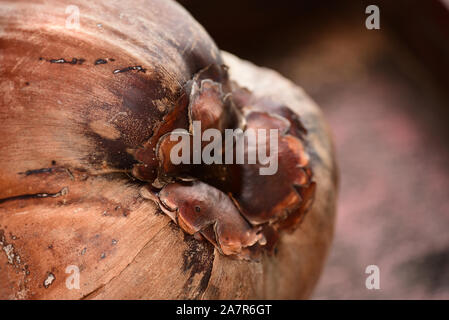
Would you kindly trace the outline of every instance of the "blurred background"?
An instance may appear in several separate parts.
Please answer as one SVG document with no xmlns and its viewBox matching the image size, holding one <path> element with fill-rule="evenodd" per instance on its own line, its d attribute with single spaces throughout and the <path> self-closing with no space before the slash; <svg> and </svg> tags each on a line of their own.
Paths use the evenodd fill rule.
<svg viewBox="0 0 449 320">
<path fill-rule="evenodd" d="M 339 201 L 334 243 L 313 299 L 449 299 L 449 28 L 449 0 L 342 1 L 236 0 L 219 1 L 179 0 L 209 32 L 221 48 L 253 62 L 276 70 L 302 87 L 322 108 L 333 130 L 341 176 Z M 380 268 L 380 290 L 368 290 L 365 286 L 365 268 L 372 263 Z M 380 30 L 367 30 L 365 9 L 372 3 L 380 8 Z"/>
</svg>

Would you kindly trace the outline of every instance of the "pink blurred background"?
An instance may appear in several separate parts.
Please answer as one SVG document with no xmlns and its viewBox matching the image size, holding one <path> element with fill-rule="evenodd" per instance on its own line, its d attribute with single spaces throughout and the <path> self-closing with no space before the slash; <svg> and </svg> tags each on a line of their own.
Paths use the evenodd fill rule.
<svg viewBox="0 0 449 320">
<path fill-rule="evenodd" d="M 337 1 L 243 1 L 231 0 L 223 3 L 194 0 L 182 0 L 182 4 L 202 23 L 222 48 L 261 65 L 275 69 L 302 87 L 322 108 L 333 130 L 341 174 L 340 193 L 334 243 L 322 276 L 313 297 L 319 299 L 449 299 L 449 87 L 449 1 Z M 381 30 L 367 30 L 365 26 L 365 9 L 368 4 L 376 4 L 380 8 Z M 372 263 L 380 268 L 380 290 L 368 290 L 365 286 L 365 268 Z"/>
</svg>

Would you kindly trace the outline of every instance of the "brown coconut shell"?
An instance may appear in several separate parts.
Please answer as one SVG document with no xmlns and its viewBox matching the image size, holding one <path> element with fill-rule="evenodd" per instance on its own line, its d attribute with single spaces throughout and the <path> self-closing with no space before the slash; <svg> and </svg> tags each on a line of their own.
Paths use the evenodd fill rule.
<svg viewBox="0 0 449 320">
<path fill-rule="evenodd" d="M 308 298 L 318 279 L 332 238 L 337 190 L 336 169 L 329 132 L 319 109 L 301 89 L 271 70 L 260 68 L 227 53 L 220 52 L 202 27 L 178 4 L 165 0 L 111 2 L 107 1 L 70 1 L 80 9 L 80 29 L 66 29 L 66 2 L 53 0 L 44 4 L 39 1 L 17 1 L 0 4 L 0 235 L 0 299 L 201 299 Z M 260 261 L 237 260 L 222 255 L 209 243 L 187 235 L 151 201 L 141 198 L 139 191 L 143 184 L 129 173 L 136 162 L 132 152 L 150 139 L 155 130 L 180 100 L 183 86 L 199 70 L 213 63 L 228 65 L 231 80 L 251 90 L 255 96 L 266 97 L 288 106 L 298 114 L 308 133 L 305 139 L 317 188 L 313 206 L 300 226 L 292 233 L 282 233 L 274 255 L 264 255 Z M 70 265 L 80 269 L 80 288 L 69 289 L 65 283 L 70 274 Z"/>
</svg>

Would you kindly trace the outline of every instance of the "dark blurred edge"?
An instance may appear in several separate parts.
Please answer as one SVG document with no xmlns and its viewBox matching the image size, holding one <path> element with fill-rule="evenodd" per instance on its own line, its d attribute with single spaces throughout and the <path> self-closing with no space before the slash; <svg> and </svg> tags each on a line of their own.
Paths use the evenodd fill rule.
<svg viewBox="0 0 449 320">
<path fill-rule="evenodd" d="M 436 78 L 445 91 L 449 91 L 449 0 L 392 0 L 375 1 L 355 0 L 331 1 L 327 0 L 315 1 L 303 1 L 279 0 L 275 1 L 261 0 L 233 0 L 223 1 L 179 0 L 206 29 L 215 40 L 220 48 L 234 53 L 244 58 L 257 62 L 259 54 L 263 54 L 264 43 L 270 39 L 283 37 L 283 33 L 298 26 L 304 26 L 304 34 L 308 33 L 314 27 L 326 22 L 329 17 L 335 18 L 344 17 L 351 13 L 358 16 L 362 19 L 366 17 L 365 8 L 372 3 L 380 7 L 381 25 L 382 30 L 387 26 L 394 34 Z M 360 27 L 364 27 L 363 19 Z"/>
</svg>

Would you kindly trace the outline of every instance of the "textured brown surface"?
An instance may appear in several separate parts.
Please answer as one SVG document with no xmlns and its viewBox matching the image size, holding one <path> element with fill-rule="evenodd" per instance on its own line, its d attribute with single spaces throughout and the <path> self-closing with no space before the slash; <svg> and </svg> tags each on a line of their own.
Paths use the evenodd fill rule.
<svg viewBox="0 0 449 320">
<path fill-rule="evenodd" d="M 336 191 L 336 170 L 327 128 L 317 107 L 300 89 L 274 72 L 258 68 L 225 53 L 225 61 L 230 67 L 231 78 L 254 91 L 257 96 L 268 96 L 289 106 L 300 115 L 308 132 L 307 145 L 312 156 L 311 165 L 318 185 L 315 204 L 302 225 L 293 234 L 283 234 L 276 255 L 258 262 L 232 260 L 221 255 L 210 245 L 187 236 L 154 206 L 153 202 L 142 199 L 139 194 L 140 183 L 121 171 L 129 171 L 134 163 L 130 150 L 138 147 L 147 140 L 165 113 L 177 104 L 180 88 L 199 69 L 214 61 L 220 61 L 219 53 L 200 27 L 180 9 L 167 1 L 104 2 L 74 1 L 81 9 L 81 30 L 65 30 L 64 2 L 54 1 L 48 7 L 28 2 L 1 3 L 1 81 L 0 132 L 4 138 L 0 144 L 0 298 L 87 298 L 303 298 L 309 296 L 317 280 L 332 237 Z M 77 265 L 81 272 L 81 290 L 68 290 L 65 283 L 67 266 Z M 77 63 L 56 63 L 50 60 L 60 58 Z M 99 58 L 108 59 L 108 64 L 94 64 Z M 112 72 L 135 66 L 126 72 Z"/>
</svg>

